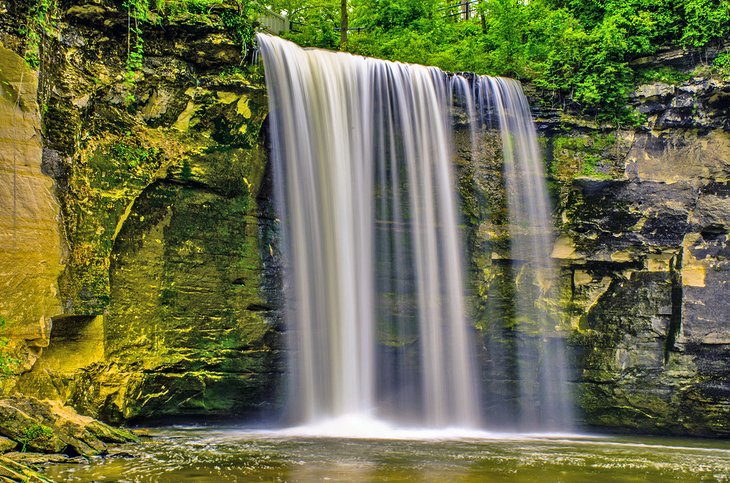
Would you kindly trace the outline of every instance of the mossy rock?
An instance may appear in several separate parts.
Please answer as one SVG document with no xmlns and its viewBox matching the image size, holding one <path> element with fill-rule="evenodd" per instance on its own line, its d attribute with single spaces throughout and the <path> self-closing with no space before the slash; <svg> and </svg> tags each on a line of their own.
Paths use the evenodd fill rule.
<svg viewBox="0 0 730 483">
<path fill-rule="evenodd" d="M 117 443 L 135 441 L 136 437 L 127 431 L 113 428 L 91 418 L 80 416 L 71 408 L 63 406 L 57 403 L 41 401 L 33 398 L 14 398 L 0 401 L 0 433 L 18 443 L 24 450 L 48 453 L 59 453 L 78 454 L 88 456 L 105 453 L 107 449 L 107 442 Z"/>
</svg>

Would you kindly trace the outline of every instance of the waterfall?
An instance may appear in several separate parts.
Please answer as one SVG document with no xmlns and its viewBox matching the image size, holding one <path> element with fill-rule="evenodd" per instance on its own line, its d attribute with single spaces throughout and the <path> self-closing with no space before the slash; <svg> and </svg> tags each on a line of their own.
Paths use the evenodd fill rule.
<svg viewBox="0 0 730 483">
<path fill-rule="evenodd" d="M 473 136 L 477 136 L 486 110 L 493 111 L 492 102 L 511 109 L 518 82 L 488 78 L 469 79 L 444 73 L 436 68 L 390 62 L 315 49 L 305 49 L 275 37 L 258 34 L 258 42 L 265 69 L 270 108 L 271 143 L 275 190 L 285 243 L 287 315 L 291 377 L 289 405 L 298 422 L 309 424 L 350 416 L 422 427 L 481 427 L 480 386 L 476 364 L 477 332 L 467 323 L 459 211 L 455 191 L 452 113 L 454 98 L 469 106 Z M 487 101 L 483 91 L 486 81 L 511 91 Z M 502 120 L 505 144 L 520 134 Z M 534 219 L 546 225 L 547 205 Z M 522 154 L 514 154 L 514 166 L 521 170 Z M 524 123 L 531 123 L 528 110 Z"/>
<path fill-rule="evenodd" d="M 520 430 L 556 430 L 567 431 L 572 429 L 572 399 L 568 385 L 567 364 L 563 339 L 556 331 L 559 320 L 558 293 L 558 274 L 551 258 L 553 240 L 550 202 L 545 181 L 544 165 L 537 141 L 537 135 L 527 100 L 519 83 L 515 80 L 481 76 L 474 81 L 477 115 L 472 114 L 472 137 L 477 136 L 483 126 L 499 126 L 504 162 L 504 175 L 508 200 L 511 255 L 515 289 L 514 307 L 517 330 L 510 331 L 515 340 L 515 354 L 503 356 L 500 362 L 501 371 L 510 366 L 509 358 L 516 359 L 518 388 L 514 398 L 517 402 L 516 407 L 502 409 L 501 414 L 516 412 L 513 422 Z M 501 351 L 492 343 L 492 351 Z"/>
</svg>

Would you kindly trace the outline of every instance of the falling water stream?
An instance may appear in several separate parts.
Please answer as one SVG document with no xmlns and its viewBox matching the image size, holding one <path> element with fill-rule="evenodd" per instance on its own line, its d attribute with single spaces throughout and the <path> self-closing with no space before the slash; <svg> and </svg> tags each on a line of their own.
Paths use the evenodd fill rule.
<svg viewBox="0 0 730 483">
<path fill-rule="evenodd" d="M 513 226 L 528 226 L 530 236 L 514 233 L 513 258 L 527 263 L 549 279 L 550 222 L 544 175 L 527 102 L 518 83 L 508 79 L 449 75 L 436 68 L 390 62 L 314 49 L 305 49 L 275 37 L 259 34 L 258 41 L 265 68 L 270 104 L 271 141 L 276 184 L 287 251 L 287 287 L 292 381 L 289 399 L 296 421 L 312 425 L 336 418 L 339 425 L 380 420 L 402 425 L 430 428 L 456 427 L 481 428 L 490 415 L 482 415 L 475 354 L 477 335 L 466 320 L 463 251 L 459 230 L 459 209 L 455 192 L 452 114 L 455 102 L 466 107 L 473 139 L 480 135 L 485 124 L 498 125 L 502 134 L 506 180 Z M 568 428 L 570 398 L 556 395 L 563 370 L 538 371 L 528 362 L 520 365 L 520 429 L 541 430 L 543 418 L 559 428 Z M 538 364 L 560 362 L 539 344 L 536 356 L 528 352 L 543 335 L 520 340 L 518 357 Z M 517 316 L 533 317 L 538 328 L 547 327 L 540 314 L 522 309 L 535 306 L 531 295 L 517 296 Z"/>
<path fill-rule="evenodd" d="M 478 426 L 478 403 L 472 350 L 465 317 L 461 253 L 450 147 L 449 107 L 452 90 L 446 74 L 434 68 L 394 63 L 319 50 L 305 50 L 278 38 L 260 35 L 258 39 L 265 66 L 271 112 L 272 150 L 290 259 L 291 289 L 289 320 L 292 328 L 294 399 L 301 421 L 308 423 L 339 417 L 380 417 L 399 421 L 403 417 L 427 426 Z M 379 357 L 378 345 L 391 344 L 391 350 Z M 384 415 L 380 402 L 388 403 L 392 410 Z M 380 329 L 391 336 L 384 340 Z"/>
<path fill-rule="evenodd" d="M 559 310 L 557 303 L 557 272 L 551 257 L 553 242 L 550 200 L 547 191 L 543 160 L 537 142 L 537 135 L 527 100 L 519 83 L 513 80 L 480 76 L 475 81 L 477 113 L 471 117 L 479 124 L 471 130 L 477 135 L 482 126 L 490 126 L 495 120 L 501 136 L 508 206 L 513 282 L 515 286 L 514 311 L 517 322 L 517 331 L 511 331 L 516 343 L 514 358 L 504 357 L 501 363 L 504 367 L 509 359 L 516 359 L 518 386 L 513 422 L 518 430 L 555 430 L 568 431 L 573 428 L 572 399 L 568 385 L 567 363 L 562 338 L 558 336 Z"/>
</svg>

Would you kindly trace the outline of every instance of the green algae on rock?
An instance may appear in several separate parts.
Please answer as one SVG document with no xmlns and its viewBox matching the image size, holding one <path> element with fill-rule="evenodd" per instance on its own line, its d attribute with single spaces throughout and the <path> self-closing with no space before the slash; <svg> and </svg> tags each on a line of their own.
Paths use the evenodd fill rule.
<svg viewBox="0 0 730 483">
<path fill-rule="evenodd" d="M 52 401 L 42 401 L 26 396 L 0 400 L 0 434 L 16 443 L 12 447 L 19 446 L 22 452 L 63 453 L 74 455 L 90 456 L 106 453 L 109 443 L 123 443 L 137 440 L 136 436 L 127 430 L 111 427 L 92 418 L 80 415 L 71 408 Z"/>
</svg>

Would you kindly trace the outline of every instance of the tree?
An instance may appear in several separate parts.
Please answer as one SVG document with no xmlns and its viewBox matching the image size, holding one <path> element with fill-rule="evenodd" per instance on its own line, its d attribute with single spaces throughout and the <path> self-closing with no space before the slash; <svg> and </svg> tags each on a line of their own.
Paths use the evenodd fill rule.
<svg viewBox="0 0 730 483">
<path fill-rule="evenodd" d="M 447 71 L 469 71 L 481 74 L 514 76 L 553 92 L 564 102 L 604 120 L 620 124 L 637 120 L 627 101 L 636 80 L 642 73 L 632 67 L 631 59 L 653 53 L 660 47 L 683 46 L 702 47 L 726 38 L 730 33 L 730 0 L 552 0 L 480 0 L 476 2 L 477 16 L 449 16 L 457 6 L 463 14 L 464 0 L 268 0 L 297 6 L 292 20 L 300 23 L 300 32 L 289 37 L 301 44 L 340 49 L 363 55 L 392 60 L 438 66 Z M 348 33 L 349 25 L 357 27 Z"/>
<path fill-rule="evenodd" d="M 341 0 L 341 5 L 340 9 L 341 11 L 340 34 L 340 50 L 345 50 L 347 45 L 348 25 L 349 16 L 348 13 L 348 0 Z"/>
<path fill-rule="evenodd" d="M 340 0 L 268 0 L 267 4 L 272 11 L 286 16 L 291 21 L 292 31 L 284 36 L 303 46 L 310 46 L 334 49 L 338 47 L 339 41 L 336 31 L 340 23 Z"/>
</svg>

